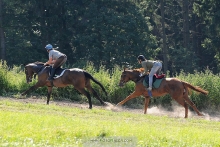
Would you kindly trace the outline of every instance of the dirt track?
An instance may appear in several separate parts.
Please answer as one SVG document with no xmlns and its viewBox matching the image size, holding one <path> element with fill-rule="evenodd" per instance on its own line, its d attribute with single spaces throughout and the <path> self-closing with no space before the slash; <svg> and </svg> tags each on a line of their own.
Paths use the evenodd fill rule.
<svg viewBox="0 0 220 147">
<path fill-rule="evenodd" d="M 175 118 L 183 118 L 184 116 L 184 108 L 179 106 L 176 106 L 172 109 L 175 111 L 167 111 L 161 108 L 155 107 L 148 108 L 148 114 L 152 115 L 156 115 L 167 116 Z M 102 108 L 116 112 L 127 112 L 143 114 L 143 109 L 134 109 L 123 107 L 116 107 L 114 104 L 108 103 L 107 102 L 108 106 L 98 106 L 93 104 L 93 108 Z M 38 103 L 47 105 L 46 104 L 46 99 L 42 98 L 30 97 L 32 98 L 22 98 L 22 99 L 7 97 L 1 97 L 0 95 L 0 100 L 8 100 L 26 103 Z M 88 109 L 88 103 L 82 103 L 67 101 L 55 101 L 51 100 L 50 103 L 51 104 L 60 105 L 58 106 L 77 107 L 83 109 Z M 193 112 L 189 111 L 189 118 L 205 119 L 207 120 L 220 121 L 220 114 L 214 115 L 216 116 L 207 113 L 205 112 L 201 112 L 206 116 L 198 116 Z"/>
</svg>

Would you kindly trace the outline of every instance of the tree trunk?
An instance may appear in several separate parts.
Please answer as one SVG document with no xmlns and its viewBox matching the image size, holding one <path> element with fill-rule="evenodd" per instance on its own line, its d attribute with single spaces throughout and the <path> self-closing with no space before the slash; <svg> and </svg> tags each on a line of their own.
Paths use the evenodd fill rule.
<svg viewBox="0 0 220 147">
<path fill-rule="evenodd" d="M 162 31 L 163 45 L 162 49 L 163 53 L 163 60 L 164 72 L 167 72 L 168 68 L 168 64 L 167 51 L 166 39 L 165 26 L 164 10 L 164 1 L 162 0 L 160 1 L 161 5 L 161 17 Z"/>
<path fill-rule="evenodd" d="M 183 33 L 184 47 L 188 49 L 189 49 L 189 10 L 188 6 L 189 4 L 188 0 L 183 0 Z"/>
<path fill-rule="evenodd" d="M 41 14 L 40 20 L 40 24 L 41 38 L 41 42 L 42 46 L 41 44 L 42 48 L 41 48 L 45 53 L 45 48 L 43 47 L 45 47 L 47 43 L 49 43 L 46 36 L 46 32 L 45 17 L 46 19 L 45 14 L 46 12 L 44 11 L 47 11 L 45 7 L 44 1 L 38 1 L 40 2 L 39 4 L 40 16 Z"/>
<path fill-rule="evenodd" d="M 2 13 L 3 9 L 2 11 L 3 5 L 2 7 L 3 3 L 2 0 L 0 0 L 0 52 L 1 56 L 0 54 L 0 59 L 4 61 L 5 59 L 5 53 L 6 55 L 5 50 L 5 38 L 4 34 L 3 23 L 2 24 L 3 20 Z"/>
</svg>

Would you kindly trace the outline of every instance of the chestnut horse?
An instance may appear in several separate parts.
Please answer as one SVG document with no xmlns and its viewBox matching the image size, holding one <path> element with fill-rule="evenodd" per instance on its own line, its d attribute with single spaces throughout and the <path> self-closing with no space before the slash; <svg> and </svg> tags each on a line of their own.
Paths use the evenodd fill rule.
<svg viewBox="0 0 220 147">
<path fill-rule="evenodd" d="M 34 63 L 30 63 L 25 66 L 25 70 L 26 78 L 27 83 L 32 82 L 32 77 L 38 75 L 38 80 L 36 84 L 21 94 L 23 95 L 27 94 L 29 92 L 38 88 L 39 87 L 47 86 L 48 91 L 47 96 L 47 104 L 49 104 L 50 96 L 51 98 L 52 88 L 53 86 L 60 87 L 65 87 L 69 85 L 73 85 L 75 89 L 77 89 L 80 93 L 85 95 L 88 99 L 89 103 L 89 108 L 92 109 L 92 106 L 91 97 L 88 91 L 89 91 L 99 100 L 102 105 L 106 105 L 106 103 L 99 97 L 97 93 L 92 87 L 90 81 L 91 80 L 100 86 L 107 96 L 107 93 L 104 88 L 102 84 L 93 77 L 92 75 L 85 71 L 79 68 L 65 69 L 65 72 L 63 72 L 63 75 L 53 80 L 53 85 L 47 80 L 48 76 L 49 78 L 50 66 L 44 66 L 44 63 L 40 62 L 36 62 Z"/>
<path fill-rule="evenodd" d="M 196 87 L 186 82 L 180 80 L 176 78 L 164 78 L 161 83 L 159 87 L 160 88 L 154 89 L 152 91 L 152 96 L 155 97 L 162 96 L 166 94 L 168 94 L 181 105 L 185 108 L 185 118 L 189 117 L 188 116 L 188 105 L 190 105 L 199 116 L 203 116 L 203 114 L 199 112 L 199 111 L 195 105 L 189 98 L 188 93 L 189 95 L 189 89 L 191 89 L 206 95 L 208 94 L 208 91 L 204 90 L 200 87 Z M 129 70 L 125 70 L 122 72 L 120 81 L 119 86 L 123 87 L 122 86 L 129 81 L 131 81 L 135 82 L 135 91 L 123 100 L 117 104 L 117 106 L 122 105 L 129 100 L 142 95 L 146 98 L 145 99 L 144 114 L 146 114 L 150 98 L 146 89 L 143 84 L 143 77 L 140 77 L 140 74 L 143 69 L 141 68 L 139 69 Z"/>
</svg>

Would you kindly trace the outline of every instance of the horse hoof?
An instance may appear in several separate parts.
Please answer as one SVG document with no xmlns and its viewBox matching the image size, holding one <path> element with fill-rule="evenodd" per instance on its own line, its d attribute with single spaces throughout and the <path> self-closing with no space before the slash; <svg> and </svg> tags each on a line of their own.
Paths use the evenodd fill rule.
<svg viewBox="0 0 220 147">
<path fill-rule="evenodd" d="M 116 106 L 108 102 L 105 102 L 105 106 L 109 107 L 113 107 Z"/>
<path fill-rule="evenodd" d="M 118 107 L 122 106 L 119 102 L 116 106 Z"/>
<path fill-rule="evenodd" d="M 197 115 L 199 116 L 205 116 L 205 115 L 200 113 L 200 114 Z"/>
<path fill-rule="evenodd" d="M 105 102 L 101 102 L 101 105 L 106 106 L 107 106 L 107 103 Z"/>
</svg>

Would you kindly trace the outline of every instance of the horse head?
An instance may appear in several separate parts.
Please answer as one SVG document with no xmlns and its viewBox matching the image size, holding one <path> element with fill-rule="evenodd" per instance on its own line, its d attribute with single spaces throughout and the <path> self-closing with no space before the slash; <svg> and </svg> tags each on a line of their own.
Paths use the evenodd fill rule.
<svg viewBox="0 0 220 147">
<path fill-rule="evenodd" d="M 123 87 L 125 83 L 126 83 L 131 80 L 132 81 L 136 82 L 140 80 L 140 75 L 142 71 L 141 69 L 137 69 L 131 70 L 124 69 L 124 70 L 121 75 L 121 78 L 119 84 L 120 87 Z"/>
<path fill-rule="evenodd" d="M 37 73 L 38 75 L 38 73 L 42 68 L 44 65 L 42 62 L 33 62 L 35 63 L 30 63 L 25 66 L 25 70 L 26 80 L 28 84 L 31 82 L 32 82 L 33 75 L 35 79 L 36 75 Z"/>
</svg>

